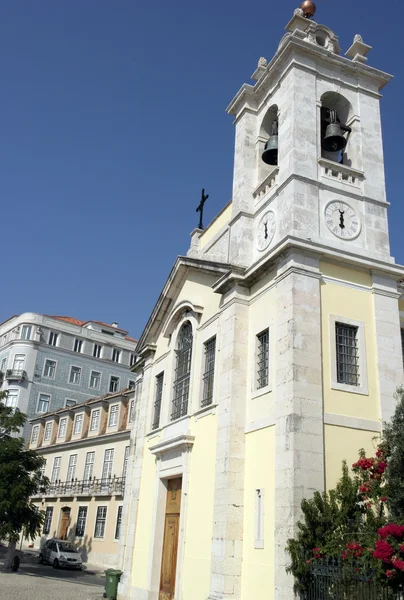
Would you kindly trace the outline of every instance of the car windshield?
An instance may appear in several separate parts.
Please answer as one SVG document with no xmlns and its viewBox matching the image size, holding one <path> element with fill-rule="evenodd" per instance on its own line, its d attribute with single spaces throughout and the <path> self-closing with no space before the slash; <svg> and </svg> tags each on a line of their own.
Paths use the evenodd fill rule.
<svg viewBox="0 0 404 600">
<path fill-rule="evenodd" d="M 77 553 L 77 551 L 75 547 L 71 544 L 67 542 L 60 542 L 58 543 L 59 551 L 64 552 L 70 552 Z"/>
</svg>

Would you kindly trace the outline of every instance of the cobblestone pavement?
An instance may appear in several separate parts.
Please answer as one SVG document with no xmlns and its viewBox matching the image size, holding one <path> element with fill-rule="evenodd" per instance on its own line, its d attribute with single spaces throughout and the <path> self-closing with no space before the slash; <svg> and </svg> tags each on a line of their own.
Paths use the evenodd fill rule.
<svg viewBox="0 0 404 600">
<path fill-rule="evenodd" d="M 0 572 L 0 598 L 6 600 L 101 600 L 104 588 L 104 579 L 99 576 L 87 574 L 82 572 L 55 570 L 50 567 L 39 565 L 22 565 L 19 571 L 15 573 L 9 572 Z"/>
</svg>

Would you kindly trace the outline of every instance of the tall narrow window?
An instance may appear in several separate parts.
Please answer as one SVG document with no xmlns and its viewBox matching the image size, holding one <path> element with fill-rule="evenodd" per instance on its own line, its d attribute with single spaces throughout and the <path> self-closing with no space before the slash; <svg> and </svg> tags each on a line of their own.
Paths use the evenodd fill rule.
<svg viewBox="0 0 404 600">
<path fill-rule="evenodd" d="M 267 386 L 269 382 L 269 330 L 267 329 L 257 335 L 257 359 L 256 363 L 257 367 L 256 377 L 257 377 L 256 381 L 257 389 L 263 388 Z"/>
<path fill-rule="evenodd" d="M 52 379 L 56 378 L 55 377 L 56 365 L 56 361 L 50 359 L 46 359 L 45 362 L 44 367 L 43 376 Z"/>
<path fill-rule="evenodd" d="M 7 364 L 7 357 L 4 357 L 1 362 L 0 372 L 5 373 Z"/>
<path fill-rule="evenodd" d="M 50 330 L 48 341 L 49 345 L 53 346 L 57 346 L 57 345 L 59 334 L 55 332 L 51 331 Z"/>
<path fill-rule="evenodd" d="M 83 341 L 79 339 L 75 339 L 74 344 L 74 349 L 73 347 L 74 352 L 80 353 L 82 352 L 83 342 Z"/>
<path fill-rule="evenodd" d="M 47 507 L 45 512 L 45 516 L 44 521 L 42 533 L 45 534 L 49 534 L 51 529 L 52 518 L 53 516 L 53 507 Z"/>
<path fill-rule="evenodd" d="M 87 517 L 88 507 L 86 506 L 79 506 L 77 520 L 76 531 L 75 533 L 77 537 L 83 537 L 85 533 L 86 521 Z"/>
<path fill-rule="evenodd" d="M 80 384 L 81 374 L 81 367 L 73 366 L 71 368 L 69 379 L 69 383 L 76 384 Z"/>
<path fill-rule="evenodd" d="M 58 438 L 62 438 L 65 436 L 66 432 L 67 422 L 67 418 L 65 417 L 60 420 L 58 435 Z"/>
<path fill-rule="evenodd" d="M 83 420 L 83 414 L 76 414 L 74 425 L 74 429 L 73 434 L 76 435 L 81 433 L 82 426 Z"/>
<path fill-rule="evenodd" d="M 100 538 L 104 537 L 105 528 L 107 512 L 107 507 L 105 506 L 99 506 L 97 509 L 96 521 L 95 528 L 94 537 L 96 538 Z"/>
<path fill-rule="evenodd" d="M 87 481 L 91 479 L 93 475 L 94 462 L 95 456 L 95 452 L 88 452 L 86 455 L 85 467 L 84 472 L 83 478 L 86 482 Z"/>
<path fill-rule="evenodd" d="M 123 470 L 122 477 L 125 478 L 127 473 L 127 469 L 128 463 L 130 446 L 126 446 L 125 448 L 124 461 L 123 466 Z"/>
<path fill-rule="evenodd" d="M 113 464 L 114 454 L 114 449 L 106 449 L 104 455 L 104 460 L 102 474 L 102 479 L 104 480 L 108 480 L 112 475 Z"/>
<path fill-rule="evenodd" d="M 51 482 L 54 483 L 59 480 L 60 475 L 61 457 L 55 457 L 54 460 L 53 465 L 51 478 Z"/>
<path fill-rule="evenodd" d="M 17 406 L 18 400 L 19 390 L 15 389 L 8 389 L 7 393 L 7 397 L 5 399 L 5 406 L 11 408 L 16 408 Z M 36 412 L 40 412 L 39 410 Z"/>
<path fill-rule="evenodd" d="M 114 427 L 117 425 L 118 421 L 119 405 L 118 404 L 110 406 L 108 426 L 110 427 Z"/>
<path fill-rule="evenodd" d="M 46 442 L 50 441 L 51 437 L 52 427 L 52 423 L 51 421 L 46 423 L 44 433 L 44 442 Z"/>
<path fill-rule="evenodd" d="M 160 373 L 156 378 L 156 386 L 155 397 L 154 408 L 152 428 L 154 430 L 159 428 L 160 422 L 160 417 L 162 397 L 163 389 L 164 373 Z"/>
<path fill-rule="evenodd" d="M 193 335 L 191 323 L 188 321 L 182 325 L 178 338 L 178 346 L 176 351 L 176 362 L 174 388 L 173 404 L 172 411 L 171 420 L 175 420 L 187 414 L 189 393 L 192 352 Z"/>
<path fill-rule="evenodd" d="M 74 455 L 70 455 L 69 460 L 67 474 L 67 481 L 70 482 L 74 480 L 75 476 L 77 461 L 77 454 L 72 454 Z"/>
<path fill-rule="evenodd" d="M 135 363 L 135 355 L 136 354 L 132 353 L 130 355 L 130 367 L 132 367 Z"/>
<path fill-rule="evenodd" d="M 94 409 L 91 416 L 90 431 L 94 431 L 98 430 L 99 425 L 100 413 L 100 409 Z"/>
<path fill-rule="evenodd" d="M 120 378 L 116 376 L 111 376 L 110 378 L 109 391 L 110 393 L 114 393 L 118 391 Z"/>
<path fill-rule="evenodd" d="M 204 407 L 212 404 L 213 398 L 214 372 L 215 370 L 216 336 L 204 343 L 204 351 L 205 359 L 203 379 L 203 395 L 201 404 L 203 408 Z"/>
<path fill-rule="evenodd" d="M 348 385 L 359 386 L 359 366 L 358 343 L 358 327 L 336 322 L 336 349 L 337 371 L 337 382 Z"/>
<path fill-rule="evenodd" d="M 33 326 L 27 325 L 23 325 L 22 330 L 21 338 L 26 340 L 30 340 L 31 339 L 32 327 Z"/>
<path fill-rule="evenodd" d="M 113 349 L 112 354 L 112 361 L 118 363 L 120 362 L 120 357 L 121 353 L 120 350 L 116 349 Z"/>
<path fill-rule="evenodd" d="M 131 399 L 130 403 L 130 407 L 128 421 L 130 424 L 133 420 L 134 412 L 134 406 L 135 400 L 133 399 Z"/>
<path fill-rule="evenodd" d="M 92 371 L 91 370 L 89 387 L 95 389 L 100 389 L 101 373 L 96 371 Z"/>
<path fill-rule="evenodd" d="M 41 394 L 39 395 L 37 411 L 39 413 L 45 413 L 49 411 L 50 403 L 50 396 L 45 394 Z"/>
<path fill-rule="evenodd" d="M 101 356 L 102 346 L 98 344 L 94 344 L 93 349 L 93 357 L 100 358 Z"/>
<path fill-rule="evenodd" d="M 13 371 L 20 373 L 24 370 L 25 364 L 25 354 L 16 354 L 14 358 L 13 367 Z"/>
<path fill-rule="evenodd" d="M 122 512 L 123 508 L 124 507 L 120 506 L 118 508 L 116 526 L 115 535 L 115 539 L 119 539 L 122 520 Z"/>
<path fill-rule="evenodd" d="M 37 442 L 38 441 L 39 431 L 39 425 L 35 425 L 32 429 L 31 444 L 33 444 Z"/>
</svg>

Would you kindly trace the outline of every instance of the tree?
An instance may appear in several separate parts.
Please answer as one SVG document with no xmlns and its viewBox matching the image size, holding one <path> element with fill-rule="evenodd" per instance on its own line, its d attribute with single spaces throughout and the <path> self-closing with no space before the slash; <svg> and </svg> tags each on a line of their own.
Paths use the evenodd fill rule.
<svg viewBox="0 0 404 600">
<path fill-rule="evenodd" d="M 393 520 L 400 522 L 404 522 L 404 388 L 402 387 L 397 390 L 396 397 L 397 403 L 395 413 L 390 423 L 384 425 L 382 439 L 382 443 L 385 448 L 388 465 L 386 473 L 386 479 L 387 489 L 386 493 L 389 512 Z"/>
<path fill-rule="evenodd" d="M 4 402 L 8 392 L 2 392 L 0 396 L 0 538 L 9 542 L 9 548 L 6 560 L 6 567 L 10 567 L 14 556 L 16 544 L 21 533 L 28 539 L 34 540 L 44 519 L 44 513 L 31 502 L 30 498 L 36 494 L 47 485 L 47 480 L 43 476 L 41 470 L 45 463 L 45 459 L 33 451 L 26 449 L 24 439 L 17 435 L 26 421 L 26 416 L 18 410 L 6 406 Z"/>
</svg>

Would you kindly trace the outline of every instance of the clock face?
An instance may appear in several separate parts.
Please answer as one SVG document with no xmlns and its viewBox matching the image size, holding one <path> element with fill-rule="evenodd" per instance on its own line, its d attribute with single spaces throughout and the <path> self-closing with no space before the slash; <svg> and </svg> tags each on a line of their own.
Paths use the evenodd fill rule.
<svg viewBox="0 0 404 600">
<path fill-rule="evenodd" d="M 258 224 L 257 231 L 257 249 L 261 251 L 265 250 L 269 246 L 273 239 L 275 231 L 276 225 L 276 219 L 274 211 L 267 211 L 261 218 Z"/>
<path fill-rule="evenodd" d="M 337 201 L 331 201 L 325 208 L 325 218 L 327 226 L 334 235 L 342 239 L 353 239 L 359 235 L 361 227 L 359 218 L 353 208 L 345 202 Z"/>
</svg>

